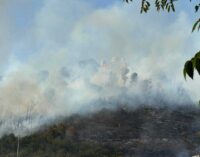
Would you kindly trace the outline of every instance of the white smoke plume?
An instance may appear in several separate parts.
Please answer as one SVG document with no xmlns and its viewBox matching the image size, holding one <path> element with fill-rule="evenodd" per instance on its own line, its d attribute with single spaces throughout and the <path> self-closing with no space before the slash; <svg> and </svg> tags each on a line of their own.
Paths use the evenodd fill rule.
<svg viewBox="0 0 200 157">
<path fill-rule="evenodd" d="M 38 3 L 31 1 L 20 0 L 20 7 L 15 7 L 13 1 L 7 1 L 6 6 L 12 9 L 6 9 L 12 20 L 15 16 L 23 20 L 16 20 L 13 25 L 13 30 L 18 31 L 15 35 L 11 35 L 10 25 L 11 20 L 6 19 L 5 15 L 0 14 L 0 25 L 2 34 L 0 38 L 1 44 L 5 42 L 0 53 L 0 58 L 4 57 L 4 62 L 0 60 L 2 77 L 0 83 L 0 104 L 1 108 L 0 115 L 1 122 L 0 135 L 3 135 L 9 129 L 11 133 L 16 131 L 8 128 L 14 125 L 12 119 L 21 118 L 21 122 L 29 128 L 34 129 L 55 117 L 62 116 L 68 116 L 74 113 L 80 113 L 98 110 L 103 107 L 113 107 L 117 104 L 125 104 L 136 106 L 141 104 L 154 105 L 180 105 L 191 104 L 196 101 L 200 95 L 198 95 L 198 78 L 194 82 L 188 81 L 184 81 L 182 74 L 182 70 L 185 60 L 192 55 L 188 53 L 196 51 L 198 36 L 191 37 L 190 32 L 191 22 L 186 11 L 181 11 L 172 19 L 171 15 L 162 15 L 151 13 L 143 16 L 138 13 L 133 5 L 125 5 L 119 2 L 113 3 L 106 7 L 96 7 L 92 2 L 79 0 L 75 1 L 67 0 L 44 0 Z M 28 112 L 32 118 L 31 127 L 27 122 Z M 25 10 L 31 6 L 35 6 L 28 11 L 20 12 L 20 10 Z M 30 18 L 25 18 L 24 12 L 31 15 Z M 34 106 L 31 112 L 29 110 L 32 105 Z M 18 15 L 14 14 L 18 11 Z"/>
</svg>

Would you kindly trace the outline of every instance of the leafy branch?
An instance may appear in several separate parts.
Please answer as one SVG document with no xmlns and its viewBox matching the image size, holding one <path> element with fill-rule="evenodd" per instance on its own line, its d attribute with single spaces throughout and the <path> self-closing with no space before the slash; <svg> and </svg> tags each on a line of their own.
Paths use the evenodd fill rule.
<svg viewBox="0 0 200 157">
<path fill-rule="evenodd" d="M 169 12 L 172 10 L 174 12 L 175 12 L 175 8 L 174 3 L 176 0 L 155 0 L 155 6 L 157 10 L 158 11 L 163 10 L 163 11 L 165 10 Z M 151 3 L 147 0 L 141 0 L 141 8 L 140 12 L 143 13 L 143 12 L 147 13 L 150 9 Z M 128 3 L 134 1 L 132 0 L 123 0 Z"/>
<path fill-rule="evenodd" d="M 188 60 L 185 64 L 183 71 L 184 78 L 186 79 L 187 74 L 192 80 L 194 75 L 194 70 L 198 70 L 197 71 L 200 76 L 200 51 L 192 58 L 190 59 L 192 60 Z"/>
</svg>

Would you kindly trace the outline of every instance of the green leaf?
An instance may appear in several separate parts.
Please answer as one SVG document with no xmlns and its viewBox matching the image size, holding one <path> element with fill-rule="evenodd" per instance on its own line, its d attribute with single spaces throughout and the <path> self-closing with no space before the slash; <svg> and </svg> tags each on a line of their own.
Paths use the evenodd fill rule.
<svg viewBox="0 0 200 157">
<path fill-rule="evenodd" d="M 123 0 L 128 3 L 132 1 L 133 0 Z"/>
<path fill-rule="evenodd" d="M 190 60 L 186 62 L 184 68 L 184 70 L 186 74 L 184 76 L 185 78 L 187 73 L 188 75 L 191 79 L 193 79 L 194 73 L 194 69 L 193 64 L 191 60 Z"/>
<path fill-rule="evenodd" d="M 193 33 L 194 31 L 195 30 L 197 26 L 200 21 L 200 19 L 198 19 L 193 26 L 192 31 Z"/>
<path fill-rule="evenodd" d="M 175 8 L 173 4 L 171 6 L 173 12 L 175 12 Z"/>
<path fill-rule="evenodd" d="M 195 12 L 198 12 L 199 8 L 199 6 L 197 4 L 195 7 Z"/>
<path fill-rule="evenodd" d="M 186 81 L 186 73 L 187 75 L 186 70 L 184 67 L 183 72 L 183 74 Z"/>
<path fill-rule="evenodd" d="M 168 12 L 170 12 L 170 7 L 168 7 Z"/>
<path fill-rule="evenodd" d="M 195 54 L 195 58 L 200 58 L 200 51 Z"/>
<path fill-rule="evenodd" d="M 199 76 L 200 74 L 200 58 L 196 58 L 195 65 L 196 71 L 197 69 Z"/>
<path fill-rule="evenodd" d="M 148 7 L 150 7 L 150 4 L 147 0 L 146 2 Z"/>
</svg>

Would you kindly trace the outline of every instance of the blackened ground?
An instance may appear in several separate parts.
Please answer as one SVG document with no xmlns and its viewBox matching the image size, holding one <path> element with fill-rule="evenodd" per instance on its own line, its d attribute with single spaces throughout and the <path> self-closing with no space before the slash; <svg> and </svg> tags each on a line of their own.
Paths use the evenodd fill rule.
<svg viewBox="0 0 200 157">
<path fill-rule="evenodd" d="M 22 138 L 20 142 L 20 157 L 107 157 L 184 157 L 190 157 L 193 155 L 200 154 L 200 108 L 188 106 L 180 107 L 150 107 L 144 106 L 136 109 L 132 109 L 129 107 L 125 106 L 114 110 L 104 109 L 97 113 L 91 114 L 86 116 L 74 115 L 66 119 L 60 123 L 44 129 L 30 136 Z M 14 157 L 16 153 L 16 137 L 13 135 L 4 136 L 0 141 L 0 157 Z"/>
</svg>

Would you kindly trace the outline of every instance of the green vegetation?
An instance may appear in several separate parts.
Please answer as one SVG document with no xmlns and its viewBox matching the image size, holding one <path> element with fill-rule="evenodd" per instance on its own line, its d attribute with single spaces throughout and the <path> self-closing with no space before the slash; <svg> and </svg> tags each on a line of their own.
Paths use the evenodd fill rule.
<svg viewBox="0 0 200 157">
<path fill-rule="evenodd" d="M 193 79 L 194 73 L 195 68 L 200 76 L 200 50 L 192 59 L 187 61 L 185 64 L 183 72 L 185 78 L 186 80 L 186 75 L 187 73 L 189 77 Z"/>
<path fill-rule="evenodd" d="M 200 129 L 199 125 L 200 113 L 200 109 L 195 107 L 187 106 L 174 108 L 164 107 L 142 107 L 135 109 L 124 106 L 123 107 L 115 110 L 114 111 L 105 109 L 96 113 L 83 116 L 75 115 L 59 122 L 59 124 L 50 126 L 42 129 L 34 134 L 20 138 L 20 147 L 19 156 L 22 157 L 132 157 L 130 156 L 139 157 L 175 157 L 179 156 L 179 153 L 187 150 L 189 156 L 191 156 L 198 153 L 200 142 Z M 0 157 L 16 157 L 17 143 L 17 138 L 12 134 L 0 138 Z"/>
<path fill-rule="evenodd" d="M 117 152 L 111 147 L 106 147 L 100 144 L 96 144 L 88 142 L 80 142 L 76 139 L 76 135 L 70 135 L 73 134 L 65 130 L 66 128 L 63 127 L 63 125 L 57 125 L 59 126 L 54 125 L 56 126 L 51 127 L 47 130 L 41 131 L 33 135 L 24 137 L 25 138 L 21 138 L 20 145 L 20 151 L 19 156 L 22 157 L 100 157 L 104 156 L 105 157 L 116 157 Z M 12 134 L 10 135 L 4 136 L 0 141 L 0 157 L 14 157 L 16 156 L 16 152 L 17 138 Z"/>
</svg>

